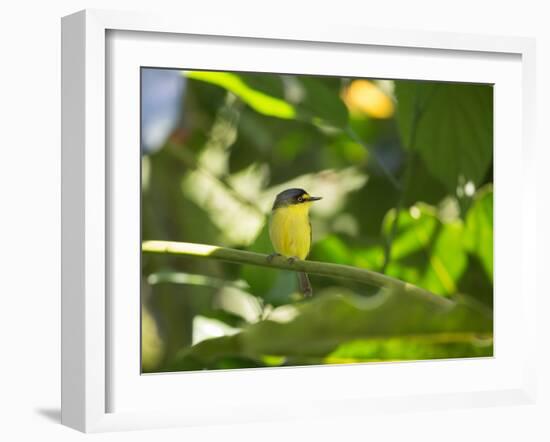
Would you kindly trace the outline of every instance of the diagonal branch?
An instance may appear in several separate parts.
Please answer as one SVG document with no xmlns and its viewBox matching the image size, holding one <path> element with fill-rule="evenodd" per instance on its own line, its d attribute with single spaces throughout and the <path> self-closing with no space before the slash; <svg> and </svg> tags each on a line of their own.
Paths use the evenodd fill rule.
<svg viewBox="0 0 550 442">
<path fill-rule="evenodd" d="M 441 296 L 436 295 L 426 290 L 414 285 L 386 275 L 368 270 L 351 266 L 314 261 L 300 260 L 289 263 L 285 257 L 276 257 L 269 262 L 268 255 L 217 246 L 193 243 L 165 241 L 143 241 L 142 246 L 142 251 L 148 253 L 162 253 L 188 256 L 226 261 L 236 263 L 253 265 L 271 268 L 305 272 L 310 274 L 354 280 L 372 286 L 391 289 L 400 294 L 416 296 L 442 307 L 452 307 L 454 302 Z"/>
</svg>

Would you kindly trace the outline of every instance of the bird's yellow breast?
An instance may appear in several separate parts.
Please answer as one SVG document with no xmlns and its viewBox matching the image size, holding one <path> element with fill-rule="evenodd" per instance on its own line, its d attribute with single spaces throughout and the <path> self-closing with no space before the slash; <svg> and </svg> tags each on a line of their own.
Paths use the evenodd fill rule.
<svg viewBox="0 0 550 442">
<path fill-rule="evenodd" d="M 309 207 L 311 203 L 303 203 L 278 208 L 274 210 L 271 216 L 269 228 L 269 232 L 272 243 L 276 252 L 287 257 L 296 257 L 300 259 L 305 259 L 309 252 L 311 244 L 311 228 L 309 220 Z"/>
</svg>

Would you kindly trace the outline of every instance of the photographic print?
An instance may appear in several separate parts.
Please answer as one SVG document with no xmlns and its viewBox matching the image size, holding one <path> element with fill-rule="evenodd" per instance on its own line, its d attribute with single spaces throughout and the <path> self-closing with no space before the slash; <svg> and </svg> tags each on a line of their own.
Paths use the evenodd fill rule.
<svg viewBox="0 0 550 442">
<path fill-rule="evenodd" d="M 493 356 L 493 85 L 409 80 L 168 69 L 143 67 L 141 71 L 141 336 L 143 373 L 280 367 L 482 357 Z"/>
</svg>

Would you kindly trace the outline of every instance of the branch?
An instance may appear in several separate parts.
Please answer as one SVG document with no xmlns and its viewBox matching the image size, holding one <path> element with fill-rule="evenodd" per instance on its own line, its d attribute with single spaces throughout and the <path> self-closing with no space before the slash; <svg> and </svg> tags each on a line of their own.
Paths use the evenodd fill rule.
<svg viewBox="0 0 550 442">
<path fill-rule="evenodd" d="M 148 253 L 163 253 L 188 256 L 226 261 L 235 263 L 246 264 L 285 270 L 298 271 L 324 276 L 354 280 L 368 285 L 395 290 L 399 293 L 416 296 L 439 306 L 444 307 L 450 307 L 454 305 L 453 301 L 437 295 L 414 285 L 386 275 L 368 270 L 351 266 L 314 261 L 300 260 L 290 263 L 283 257 L 275 257 L 272 261 L 267 260 L 269 255 L 203 244 L 165 241 L 143 241 L 142 246 L 142 251 Z"/>
</svg>

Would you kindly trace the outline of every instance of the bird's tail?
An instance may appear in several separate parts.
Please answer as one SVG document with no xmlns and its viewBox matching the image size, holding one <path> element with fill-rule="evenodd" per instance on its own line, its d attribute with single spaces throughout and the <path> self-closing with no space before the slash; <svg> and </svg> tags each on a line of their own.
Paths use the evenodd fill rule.
<svg viewBox="0 0 550 442">
<path fill-rule="evenodd" d="M 297 274 L 298 278 L 298 284 L 300 292 L 306 297 L 311 297 L 312 295 L 312 288 L 307 274 L 302 272 L 298 272 Z"/>
</svg>

